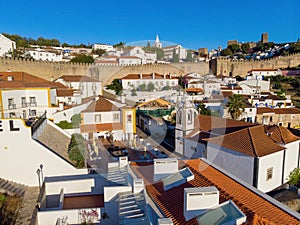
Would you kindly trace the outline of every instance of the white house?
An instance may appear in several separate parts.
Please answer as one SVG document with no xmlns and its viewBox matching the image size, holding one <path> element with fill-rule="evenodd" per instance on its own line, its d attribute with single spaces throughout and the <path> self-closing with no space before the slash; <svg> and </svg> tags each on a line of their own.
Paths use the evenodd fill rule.
<svg viewBox="0 0 300 225">
<path fill-rule="evenodd" d="M 151 83 L 154 84 L 156 90 L 160 90 L 167 86 L 169 87 L 173 87 L 178 85 L 178 78 L 174 76 L 170 75 L 154 73 L 150 74 L 144 74 L 140 73 L 142 74 L 129 74 L 121 79 L 123 89 L 138 89 L 140 85 L 146 85 L 146 86 Z"/>
<path fill-rule="evenodd" d="M 177 54 L 180 60 L 181 59 L 186 59 L 187 55 L 187 50 L 180 45 L 178 43 L 177 45 L 167 46 L 161 49 L 164 51 L 164 58 L 169 60 L 172 59 L 173 59 L 173 53 L 175 50 L 175 54 Z"/>
<path fill-rule="evenodd" d="M 252 185 L 263 192 L 269 192 L 280 186 L 288 181 L 288 176 L 291 171 L 299 165 L 299 140 L 300 138 L 293 135 L 285 128 L 276 126 L 269 129 L 264 127 L 263 125 L 246 128 L 223 136 L 205 139 L 208 141 L 205 157 L 210 161 L 251 185 Z"/>
<path fill-rule="evenodd" d="M 22 119 L 0 119 L 0 150 L 1 148 L 0 155 L 1 160 L 0 167 L 0 177 L 30 186 L 38 186 L 40 180 L 40 186 L 44 178 L 48 176 L 57 176 L 79 174 L 86 174 L 88 170 L 78 170 L 69 162 L 35 140 L 32 134 L 34 132 L 32 127 L 27 127 Z M 43 123 L 48 123 L 45 119 L 34 133 L 39 133 L 39 129 L 43 128 Z"/>
<path fill-rule="evenodd" d="M 127 49 L 127 51 L 122 54 L 121 58 L 125 56 L 128 57 L 128 56 L 137 57 L 141 59 L 141 64 L 151 63 L 152 64 L 156 62 L 157 58 L 157 57 L 156 53 L 150 52 L 145 52 L 141 47 L 137 46 L 133 47 L 131 47 Z"/>
<path fill-rule="evenodd" d="M 239 121 L 201 115 L 199 115 L 195 121 L 191 123 L 192 126 L 186 136 L 176 133 L 176 146 L 175 151 L 187 157 L 191 157 L 195 158 L 200 157 L 204 158 L 242 180 L 255 187 L 263 192 L 268 192 L 278 187 L 287 182 L 288 174 L 299 165 L 299 142 L 300 138 L 293 135 L 290 131 L 283 127 L 274 126 L 270 127 Z M 180 123 L 179 118 L 176 124 Z M 188 120 L 182 116 L 182 119 Z"/>
<path fill-rule="evenodd" d="M 46 61 L 55 62 L 59 62 L 63 60 L 63 55 L 60 51 L 53 49 L 44 49 L 36 48 L 38 49 L 33 49 L 28 51 L 27 54 L 29 54 L 33 59 L 37 60 Z"/>
<path fill-rule="evenodd" d="M 105 137 L 110 133 L 112 133 L 114 137 L 114 140 L 119 140 L 123 139 L 130 140 L 133 138 L 133 135 L 136 131 L 135 108 L 126 107 L 126 105 L 113 101 L 101 96 L 97 100 L 91 103 L 86 109 L 81 112 L 82 121 L 80 126 L 80 130 L 83 136 L 87 139 L 92 139 L 97 138 L 102 136 Z"/>
<path fill-rule="evenodd" d="M 282 75 L 282 74 L 281 70 L 277 69 L 253 69 L 249 71 L 246 77 L 247 80 L 253 79 L 262 80 L 265 78 L 263 77 L 272 76 Z"/>
<path fill-rule="evenodd" d="M 55 80 L 55 82 L 58 82 L 70 88 L 80 90 L 82 98 L 86 98 L 92 96 L 102 95 L 102 82 L 94 78 L 88 76 L 82 75 L 63 75 Z"/>
<path fill-rule="evenodd" d="M 94 50 L 101 49 L 107 51 L 105 52 L 111 51 L 113 50 L 113 46 L 112 45 L 97 43 L 95 44 L 93 44 L 92 49 Z"/>
<path fill-rule="evenodd" d="M 120 65 L 137 65 L 142 64 L 142 59 L 136 56 L 120 56 L 118 59 L 119 66 Z"/>
<path fill-rule="evenodd" d="M 0 72 L 0 100 L 1 118 L 22 118 L 27 119 L 30 117 L 34 117 L 38 116 L 42 114 L 46 111 L 49 118 L 51 118 L 53 113 L 59 108 L 56 105 L 56 88 L 67 88 L 60 84 L 48 81 L 38 77 L 22 72 Z"/>
<path fill-rule="evenodd" d="M 6 37 L 2 34 L 0 34 L 0 57 L 1 57 L 8 53 L 12 53 L 12 51 L 16 49 L 16 43 L 13 41 L 12 41 Z"/>
</svg>

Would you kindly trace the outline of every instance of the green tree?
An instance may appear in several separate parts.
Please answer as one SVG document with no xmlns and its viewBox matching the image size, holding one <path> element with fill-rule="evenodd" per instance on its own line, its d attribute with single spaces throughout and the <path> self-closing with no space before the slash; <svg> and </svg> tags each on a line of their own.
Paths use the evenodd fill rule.
<svg viewBox="0 0 300 225">
<path fill-rule="evenodd" d="M 239 52 L 240 46 L 237 44 L 233 44 L 227 47 L 234 53 L 236 53 L 238 50 Z"/>
<path fill-rule="evenodd" d="M 157 59 L 161 59 L 164 58 L 164 51 L 162 49 L 158 48 L 156 48 Z"/>
<path fill-rule="evenodd" d="M 233 119 L 237 119 L 241 116 L 243 111 L 244 111 L 245 107 L 245 103 L 244 99 L 241 95 L 237 94 L 235 94 L 230 96 L 229 95 L 229 100 L 227 105 L 228 109 L 228 110 L 230 114 Z"/>
<path fill-rule="evenodd" d="M 171 90 L 171 87 L 168 85 L 167 85 L 161 88 L 163 89 L 160 90 L 164 91 Z"/>
<path fill-rule="evenodd" d="M 206 115 L 211 115 L 211 110 L 210 109 L 206 109 L 208 108 L 202 103 L 200 103 L 197 108 L 197 110 L 201 113 L 199 114 Z"/>
<path fill-rule="evenodd" d="M 187 54 L 186 60 L 189 61 L 193 61 L 193 59 L 192 54 L 190 49 L 189 51 L 188 49 Z"/>
<path fill-rule="evenodd" d="M 125 46 L 125 42 L 122 42 L 122 41 L 112 46 L 115 48 L 121 48 Z"/>
<path fill-rule="evenodd" d="M 229 56 L 233 54 L 233 52 L 228 48 L 224 49 L 223 49 L 220 54 L 222 55 L 220 56 Z"/>
<path fill-rule="evenodd" d="M 122 83 L 120 79 L 114 79 L 110 85 L 107 85 L 107 89 L 114 90 L 116 95 L 121 95 L 123 90 Z"/>
<path fill-rule="evenodd" d="M 300 168 L 295 168 L 294 170 L 290 172 L 289 177 L 289 182 L 288 180 L 289 185 L 294 186 L 298 186 L 299 188 L 300 176 Z"/>
<path fill-rule="evenodd" d="M 150 81 L 147 85 L 147 89 L 146 90 L 150 92 L 154 91 L 155 87 L 155 85 L 151 82 Z"/>
<path fill-rule="evenodd" d="M 97 50 L 92 50 L 92 53 L 97 54 L 99 56 L 101 56 L 107 52 L 103 49 L 95 49 Z"/>
<path fill-rule="evenodd" d="M 175 51 L 177 50 L 173 49 L 172 61 L 175 62 L 179 62 L 179 55 L 175 53 L 177 52 Z"/>
<path fill-rule="evenodd" d="M 78 55 L 71 59 L 70 62 L 74 62 L 85 63 L 93 63 L 94 61 L 94 60 L 92 56 L 88 56 L 83 54 L 79 54 L 81 55 Z"/>
<path fill-rule="evenodd" d="M 76 134 L 72 134 L 71 139 L 71 141 L 69 145 L 68 154 L 69 157 L 74 163 L 77 168 L 83 168 L 85 165 L 85 159 L 87 154 L 87 150 L 85 141 L 82 135 L 80 134 L 74 133 Z"/>
<path fill-rule="evenodd" d="M 81 121 L 81 115 L 79 114 L 74 114 L 71 118 L 71 123 L 72 121 L 73 128 L 79 128 Z"/>
<path fill-rule="evenodd" d="M 141 91 L 146 91 L 146 87 L 147 89 L 146 84 L 142 84 L 138 86 L 138 90 Z"/>
<path fill-rule="evenodd" d="M 241 49 L 243 54 L 248 54 L 250 50 L 250 46 L 249 43 L 245 43 L 241 45 Z"/>
</svg>

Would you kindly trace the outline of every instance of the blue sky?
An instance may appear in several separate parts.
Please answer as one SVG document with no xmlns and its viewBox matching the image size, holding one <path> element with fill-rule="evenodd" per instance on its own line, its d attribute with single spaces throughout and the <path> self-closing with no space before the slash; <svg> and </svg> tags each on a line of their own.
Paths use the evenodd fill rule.
<svg viewBox="0 0 300 225">
<path fill-rule="evenodd" d="M 28 37 L 37 38 L 41 36 L 48 38 L 56 38 L 63 42 L 74 44 L 85 43 L 103 43 L 114 44 L 120 41 L 127 43 L 144 40 L 154 40 L 157 33 L 161 40 L 180 44 L 188 48 L 196 49 L 200 47 L 216 48 L 220 45 L 225 48 L 228 40 L 236 39 L 242 42 L 259 40 L 263 32 L 269 32 L 269 41 L 280 42 L 287 42 L 296 41 L 300 36 L 300 17 L 299 12 L 300 0 L 272 1 L 234 1 L 216 0 L 212 1 L 192 0 L 154 0 L 150 1 L 140 0 L 115 1 L 107 0 L 62 0 L 40 1 L 34 0 L 24 1 L 16 0 L 12 2 L 6 1 L 0 1 L 0 32 L 4 32 Z"/>
</svg>

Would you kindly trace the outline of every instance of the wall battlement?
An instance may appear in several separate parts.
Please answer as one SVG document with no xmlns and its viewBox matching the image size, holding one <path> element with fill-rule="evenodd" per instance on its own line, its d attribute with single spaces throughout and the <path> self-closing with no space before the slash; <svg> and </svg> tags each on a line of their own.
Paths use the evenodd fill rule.
<svg viewBox="0 0 300 225">
<path fill-rule="evenodd" d="M 247 75 L 247 72 L 253 69 L 277 69 L 291 67 L 295 67 L 299 65 L 300 63 L 300 53 L 296 53 L 298 54 L 290 54 L 290 55 L 273 58 L 260 60 L 243 60 L 245 61 L 234 60 L 226 58 L 218 58 L 210 61 L 210 67 L 212 72 L 217 75 L 221 74 L 229 76 L 230 75 L 234 76 L 238 75 L 243 76 L 243 77 Z"/>
</svg>

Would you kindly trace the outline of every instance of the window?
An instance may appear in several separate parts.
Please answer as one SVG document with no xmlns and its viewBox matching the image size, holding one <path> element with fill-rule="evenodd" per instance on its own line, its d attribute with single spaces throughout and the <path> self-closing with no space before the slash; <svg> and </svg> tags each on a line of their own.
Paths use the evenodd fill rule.
<svg viewBox="0 0 300 225">
<path fill-rule="evenodd" d="M 36 99 L 36 97 L 30 97 L 29 101 L 30 99 L 30 106 L 37 106 Z"/>
<path fill-rule="evenodd" d="M 26 97 L 22 97 L 21 100 L 22 107 L 26 107 L 27 106 L 26 101 Z"/>
<path fill-rule="evenodd" d="M 191 109 L 188 113 L 188 124 L 191 124 L 192 122 L 192 113 Z"/>
<path fill-rule="evenodd" d="M 29 115 L 31 117 L 36 117 L 37 113 L 36 115 L 36 110 L 30 110 Z"/>
<path fill-rule="evenodd" d="M 117 113 L 113 114 L 113 121 L 119 121 L 119 115 L 120 114 Z"/>
<path fill-rule="evenodd" d="M 95 115 L 95 121 L 96 123 L 99 122 L 97 123 L 101 122 L 101 114 L 97 114 L 99 115 Z"/>
<path fill-rule="evenodd" d="M 131 115 L 127 115 L 127 122 L 132 122 L 132 115 L 130 114 Z"/>
<path fill-rule="evenodd" d="M 273 120 L 272 116 L 270 116 L 270 122 L 274 121 Z"/>
<path fill-rule="evenodd" d="M 267 169 L 266 179 L 267 181 L 271 179 L 272 179 L 273 175 L 273 167 Z"/>
</svg>

